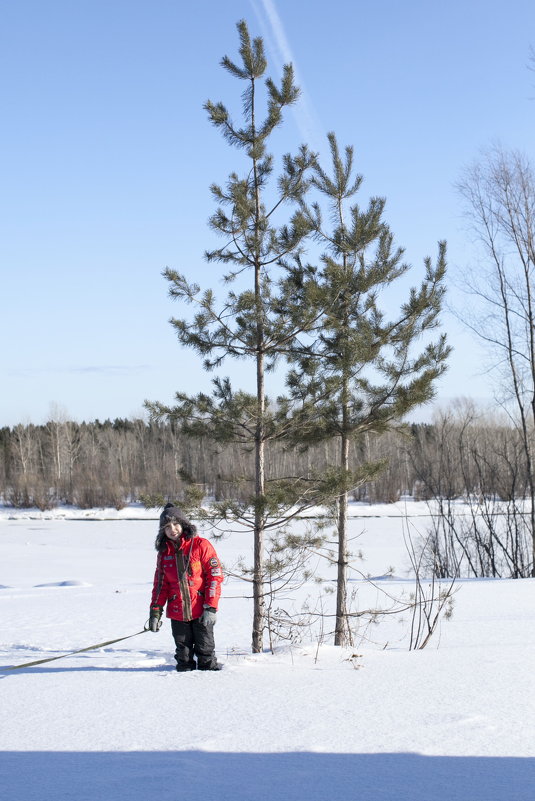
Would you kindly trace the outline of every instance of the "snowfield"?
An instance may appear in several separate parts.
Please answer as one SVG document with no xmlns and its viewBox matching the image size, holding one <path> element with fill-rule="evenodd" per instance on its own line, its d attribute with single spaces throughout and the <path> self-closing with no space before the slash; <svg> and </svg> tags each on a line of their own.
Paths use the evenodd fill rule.
<svg viewBox="0 0 535 801">
<path fill-rule="evenodd" d="M 156 514 L 131 506 L 123 511 L 62 509 L 47 513 L 0 508 L 0 613 L 3 627 L 0 642 L 0 784 L 2 801 L 177 801 L 189 797 L 218 801 L 342 801 L 535 801 L 535 580 L 466 580 L 457 582 L 452 619 L 442 622 L 425 650 L 408 651 L 411 614 L 386 617 L 375 625 L 361 617 L 353 649 L 336 649 L 327 633 L 333 619 L 304 630 L 302 643 L 279 643 L 274 652 L 250 653 L 252 608 L 247 584 L 237 578 L 225 579 L 215 634 L 222 672 L 179 674 L 174 670 L 173 643 L 168 620 L 157 634 L 142 631 L 148 612 L 155 562 Z M 427 506 L 409 503 L 390 506 L 351 506 L 352 546 L 364 554 L 351 583 L 355 610 L 389 606 L 389 598 L 407 598 L 413 588 L 403 534 L 409 524 L 412 536 L 425 531 Z M 313 582 L 286 593 L 280 604 L 289 611 L 299 610 L 305 602 L 312 608 L 332 612 L 334 567 L 322 561 L 317 568 L 326 583 Z M 246 532 L 234 532 L 215 543 L 222 561 L 230 570 L 240 556 L 251 558 L 251 538 Z M 55 656 L 120 637 L 130 639 L 18 671 L 8 667 Z"/>
</svg>

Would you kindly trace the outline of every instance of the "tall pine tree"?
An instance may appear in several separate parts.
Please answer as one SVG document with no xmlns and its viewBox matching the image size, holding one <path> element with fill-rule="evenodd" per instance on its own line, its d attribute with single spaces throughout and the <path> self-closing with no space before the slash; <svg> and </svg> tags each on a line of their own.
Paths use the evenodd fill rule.
<svg viewBox="0 0 535 801">
<path fill-rule="evenodd" d="M 248 361 L 256 377 L 256 394 L 234 391 L 229 378 L 215 378 L 213 393 L 191 397 L 178 392 L 173 408 L 157 403 L 146 404 L 154 417 L 179 420 L 185 433 L 219 442 L 235 442 L 255 454 L 254 476 L 244 476 L 244 485 L 251 488 L 242 499 L 219 503 L 219 514 L 248 524 L 254 533 L 254 564 L 251 572 L 254 603 L 252 645 L 254 653 L 262 650 L 266 618 L 265 607 L 266 583 L 265 532 L 278 526 L 292 504 L 307 504 L 308 484 L 298 478 L 270 480 L 266 467 L 266 448 L 269 443 L 288 434 L 288 420 L 278 424 L 276 412 L 266 393 L 266 373 L 287 353 L 296 337 L 315 326 L 314 305 L 306 295 L 315 286 L 298 267 L 292 267 L 292 281 L 287 280 L 289 258 L 297 256 L 312 226 L 298 203 L 308 189 L 307 176 L 314 159 L 303 144 L 296 156 L 285 155 L 281 173 L 275 181 L 273 157 L 266 151 L 269 138 L 282 121 L 283 110 L 296 102 L 299 94 L 290 65 L 285 66 L 280 86 L 269 77 L 263 81 L 267 66 L 262 39 L 251 39 L 245 20 L 238 23 L 241 64 L 225 56 L 220 64 L 234 77 L 244 83 L 242 124 L 235 124 L 224 104 L 208 101 L 205 106 L 211 121 L 221 132 L 230 145 L 245 153 L 246 165 L 242 175 L 232 172 L 225 187 L 214 185 L 210 188 L 218 206 L 210 221 L 212 229 L 226 240 L 222 247 L 205 254 L 208 262 L 226 265 L 225 282 L 241 288 L 229 290 L 223 301 L 210 289 L 203 290 L 172 269 L 165 270 L 172 297 L 195 307 L 193 319 L 172 319 L 180 343 L 199 352 L 208 371 L 220 366 L 227 357 Z M 263 117 L 259 109 L 262 96 L 267 100 Z"/>
</svg>

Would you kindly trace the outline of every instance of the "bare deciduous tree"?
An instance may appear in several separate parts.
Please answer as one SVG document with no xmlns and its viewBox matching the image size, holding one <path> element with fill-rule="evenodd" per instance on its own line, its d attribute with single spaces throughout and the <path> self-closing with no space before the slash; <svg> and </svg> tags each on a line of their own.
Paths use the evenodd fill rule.
<svg viewBox="0 0 535 801">
<path fill-rule="evenodd" d="M 535 467 L 534 462 L 535 400 L 535 175 L 529 160 L 521 153 L 496 147 L 484 155 L 480 161 L 467 170 L 458 188 L 466 206 L 468 219 L 485 256 L 483 266 L 471 271 L 468 288 L 479 300 L 479 312 L 466 322 L 488 346 L 492 355 L 492 367 L 499 378 L 496 384 L 496 397 L 510 415 L 521 434 L 527 469 L 529 499 L 531 503 L 531 532 L 535 556 Z M 535 558 L 531 572 L 535 577 Z"/>
</svg>

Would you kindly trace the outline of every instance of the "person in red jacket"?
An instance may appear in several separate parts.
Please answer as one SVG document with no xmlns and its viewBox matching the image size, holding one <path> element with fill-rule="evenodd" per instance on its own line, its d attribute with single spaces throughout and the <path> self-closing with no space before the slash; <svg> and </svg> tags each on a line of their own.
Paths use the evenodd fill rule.
<svg viewBox="0 0 535 801">
<path fill-rule="evenodd" d="M 187 519 L 180 509 L 169 503 L 161 514 L 159 529 L 155 544 L 158 554 L 150 610 L 149 625 L 150 631 L 159 631 L 163 609 L 167 603 L 166 616 L 171 619 L 172 632 L 176 647 L 175 659 L 177 663 L 176 670 L 180 672 L 195 670 L 219 670 L 221 666 L 217 662 L 215 653 L 214 628 L 223 577 L 221 565 L 214 547 L 208 540 L 198 536 L 196 526 Z"/>
</svg>

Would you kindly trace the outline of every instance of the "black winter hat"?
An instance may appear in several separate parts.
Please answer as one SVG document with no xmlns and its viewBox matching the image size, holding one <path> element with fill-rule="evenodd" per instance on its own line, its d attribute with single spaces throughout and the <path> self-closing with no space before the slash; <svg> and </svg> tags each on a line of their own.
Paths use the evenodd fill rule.
<svg viewBox="0 0 535 801">
<path fill-rule="evenodd" d="M 175 518 L 181 525 L 185 524 L 190 527 L 191 523 L 182 511 L 171 503 L 167 503 L 164 509 L 160 516 L 160 526 L 162 527 Z"/>
<path fill-rule="evenodd" d="M 161 550 L 165 548 L 166 537 L 164 529 L 167 524 L 172 521 L 178 522 L 181 526 L 183 531 L 183 535 L 187 538 L 191 538 L 195 536 L 197 532 L 197 528 L 184 514 L 181 510 L 172 503 L 167 503 L 160 516 L 158 535 L 156 536 L 155 546 L 157 550 Z"/>
</svg>

